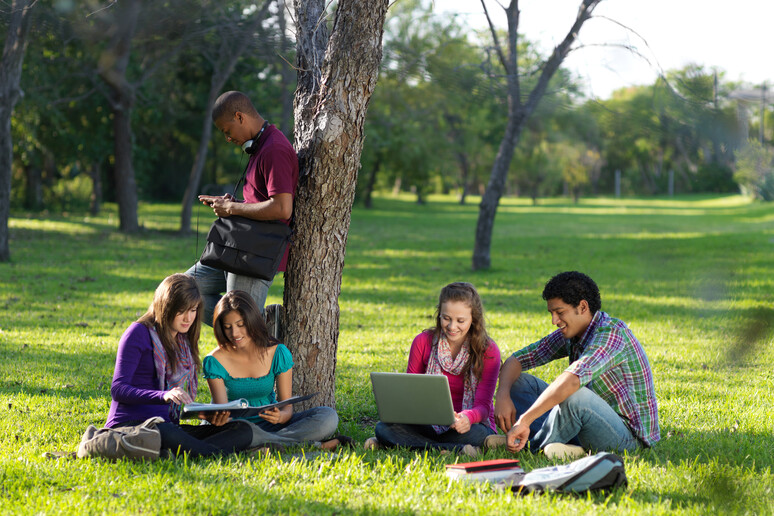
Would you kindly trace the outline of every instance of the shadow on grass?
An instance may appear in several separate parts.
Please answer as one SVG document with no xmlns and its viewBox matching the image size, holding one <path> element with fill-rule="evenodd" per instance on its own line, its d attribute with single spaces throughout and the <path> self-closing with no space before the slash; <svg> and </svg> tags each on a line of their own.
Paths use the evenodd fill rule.
<svg viewBox="0 0 774 516">
<path fill-rule="evenodd" d="M 15 395 L 22 394 L 44 398 L 83 398 L 93 396 L 106 396 L 110 399 L 110 388 L 115 360 L 115 348 L 111 351 L 71 352 L 24 346 L 0 342 L 0 394 Z"/>
<path fill-rule="evenodd" d="M 654 449 L 641 452 L 637 459 L 653 469 L 677 471 L 676 477 L 683 479 L 684 483 L 671 489 L 635 489 L 630 497 L 646 504 L 654 499 L 668 499 L 674 507 L 686 509 L 700 505 L 708 505 L 715 508 L 717 514 L 729 511 L 736 513 L 759 513 L 762 499 L 749 491 L 751 478 L 760 481 L 761 477 L 769 477 L 769 486 L 774 465 L 774 435 L 767 433 L 741 432 L 729 430 L 702 433 L 691 431 L 676 431 L 673 435 L 665 437 Z"/>
</svg>

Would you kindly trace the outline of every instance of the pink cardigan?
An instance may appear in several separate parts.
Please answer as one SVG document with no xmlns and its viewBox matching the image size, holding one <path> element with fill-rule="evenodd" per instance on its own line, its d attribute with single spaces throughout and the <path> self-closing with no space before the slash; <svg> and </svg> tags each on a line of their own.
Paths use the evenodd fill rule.
<svg viewBox="0 0 774 516">
<path fill-rule="evenodd" d="M 472 409 L 461 411 L 464 391 L 464 378 L 460 375 L 452 375 L 446 372 L 442 373 L 448 378 L 454 410 L 468 417 L 471 424 L 484 423 L 488 419 L 489 426 L 496 431 L 494 414 L 493 399 L 499 373 L 501 356 L 499 349 L 494 341 L 490 340 L 489 346 L 485 354 L 482 375 L 477 387 L 474 397 L 474 405 Z M 426 331 L 415 337 L 410 350 L 407 369 L 407 373 L 422 374 L 426 372 L 432 347 L 433 331 Z"/>
</svg>

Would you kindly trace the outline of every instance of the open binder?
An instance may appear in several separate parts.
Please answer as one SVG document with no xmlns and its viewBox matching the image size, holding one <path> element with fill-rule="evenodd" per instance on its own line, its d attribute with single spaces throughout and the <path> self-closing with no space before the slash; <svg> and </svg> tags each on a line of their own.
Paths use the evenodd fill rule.
<svg viewBox="0 0 774 516">
<path fill-rule="evenodd" d="M 260 415 L 260 413 L 273 408 L 279 408 L 304 401 L 313 398 L 317 393 L 313 393 L 302 396 L 294 396 L 278 402 L 256 407 L 250 407 L 248 401 L 242 398 L 225 403 L 216 404 L 192 403 L 184 405 L 181 411 L 180 419 L 198 419 L 200 414 L 206 414 L 219 411 L 229 411 L 232 418 L 237 418 L 242 419 L 254 417 Z"/>
</svg>

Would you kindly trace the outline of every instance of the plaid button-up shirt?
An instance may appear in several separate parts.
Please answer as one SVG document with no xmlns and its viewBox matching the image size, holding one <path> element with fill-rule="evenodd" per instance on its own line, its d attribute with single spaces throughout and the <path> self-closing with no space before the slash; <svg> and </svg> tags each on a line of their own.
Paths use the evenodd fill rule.
<svg viewBox="0 0 774 516">
<path fill-rule="evenodd" d="M 657 406 L 652 374 L 647 357 L 641 345 L 624 322 L 598 310 L 582 337 L 575 342 L 564 338 L 560 330 L 555 331 L 542 339 L 514 353 L 513 356 L 519 360 L 524 371 L 563 357 L 569 357 L 570 365 L 565 371 L 579 376 L 581 386 L 587 386 L 613 408 L 641 441 L 648 447 L 660 440 Z"/>
</svg>

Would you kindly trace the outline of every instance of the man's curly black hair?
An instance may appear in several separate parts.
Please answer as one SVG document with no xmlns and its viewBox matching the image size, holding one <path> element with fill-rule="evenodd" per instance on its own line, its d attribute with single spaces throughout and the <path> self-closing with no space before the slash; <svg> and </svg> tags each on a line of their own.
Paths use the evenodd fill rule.
<svg viewBox="0 0 774 516">
<path fill-rule="evenodd" d="M 551 278 L 546 284 L 542 294 L 542 298 L 547 301 L 554 298 L 560 298 L 564 302 L 574 307 L 578 306 L 581 300 L 586 300 L 593 316 L 601 307 L 601 299 L 598 287 L 594 281 L 588 276 L 580 272 L 574 271 L 569 271 L 560 273 Z"/>
</svg>

